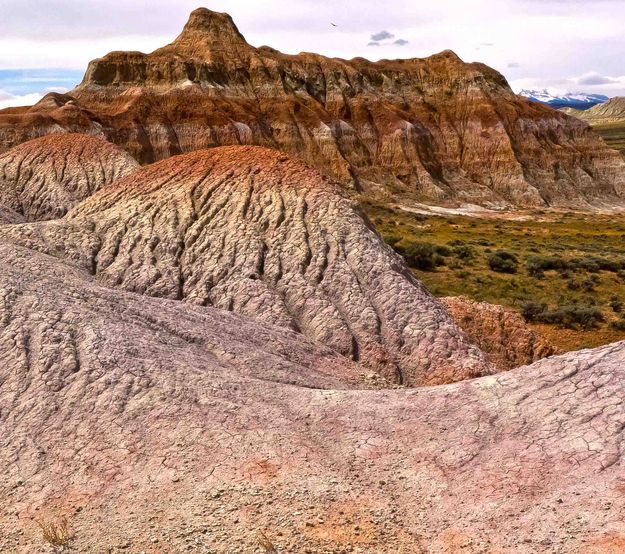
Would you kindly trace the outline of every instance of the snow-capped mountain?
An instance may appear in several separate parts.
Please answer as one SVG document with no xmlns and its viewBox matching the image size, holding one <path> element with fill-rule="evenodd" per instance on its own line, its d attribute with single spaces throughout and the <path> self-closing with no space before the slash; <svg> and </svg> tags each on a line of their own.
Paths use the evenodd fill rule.
<svg viewBox="0 0 625 554">
<path fill-rule="evenodd" d="M 533 101 L 545 104 L 557 109 L 568 107 L 583 110 L 588 109 L 598 104 L 608 101 L 609 97 L 599 94 L 576 93 L 554 94 L 547 89 L 539 90 L 534 90 L 522 89 L 519 94 L 528 98 Z"/>
</svg>

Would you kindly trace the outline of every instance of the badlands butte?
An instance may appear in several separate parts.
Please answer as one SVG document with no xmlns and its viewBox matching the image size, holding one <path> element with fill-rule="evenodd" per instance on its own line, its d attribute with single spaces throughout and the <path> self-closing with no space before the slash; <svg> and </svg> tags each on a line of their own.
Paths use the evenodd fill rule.
<svg viewBox="0 0 625 554">
<path fill-rule="evenodd" d="M 178 553 L 610 553 L 625 550 L 624 428 L 625 342 L 563 354 L 505 309 L 460 298 L 435 299 L 382 238 L 358 206 L 358 193 L 494 207 L 620 208 L 623 198 L 625 163 L 584 122 L 514 96 L 502 76 L 481 64 L 465 64 L 449 51 L 425 60 L 345 61 L 308 54 L 289 56 L 247 44 L 228 15 L 198 9 L 174 43 L 151 54 L 114 53 L 92 63 L 82 84 L 68 95 L 51 94 L 34 107 L 0 111 L 0 471 L 0 552 Z"/>
<path fill-rule="evenodd" d="M 116 51 L 90 63 L 81 85 L 65 95 L 51 93 L 33 107 L 0 110 L 0 151 L 41 135 L 67 131 L 96 135 L 120 146 L 144 164 L 189 151 L 223 145 L 254 144 L 283 150 L 314 166 L 352 190 L 397 195 L 436 202 L 471 203 L 494 207 L 584 207 L 621 205 L 625 191 L 625 161 L 580 120 L 515 95 L 502 75 L 481 63 L 465 63 L 449 50 L 425 59 L 369 61 L 361 58 L 343 60 L 312 54 L 286 55 L 268 47 L 256 48 L 248 44 L 229 16 L 200 8 L 192 13 L 182 33 L 170 44 L 149 54 Z"/>
</svg>

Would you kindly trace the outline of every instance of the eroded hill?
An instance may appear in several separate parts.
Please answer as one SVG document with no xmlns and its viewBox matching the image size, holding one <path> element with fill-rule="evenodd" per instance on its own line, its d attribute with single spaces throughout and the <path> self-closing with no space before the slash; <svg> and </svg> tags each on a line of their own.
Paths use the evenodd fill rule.
<svg viewBox="0 0 625 554">
<path fill-rule="evenodd" d="M 21 244 L 75 263 L 109 285 L 152 296 L 159 296 L 232 311 L 295 330 L 380 373 L 387 381 L 410 385 L 451 382 L 488 373 L 492 369 L 482 354 L 456 326 L 441 305 L 416 280 L 400 258 L 381 239 L 337 185 L 315 171 L 277 151 L 259 147 L 223 147 L 182 155 L 148 166 L 106 187 L 72 210 L 63 220 L 42 224 L 0 228 L 0 234 Z"/>
<path fill-rule="evenodd" d="M 54 134 L 26 142 L 0 155 L 0 205 L 15 212 L 27 220 L 42 220 L 59 218 L 66 214 L 69 209 L 95 192 L 138 168 L 138 163 L 125 151 L 100 138 L 78 134 Z"/>
<path fill-rule="evenodd" d="M 363 390 L 357 366 L 285 329 L 211 308 L 142 296 L 105 287 L 64 262 L 0 240 L 0 354 L 1 467 L 0 550 L 19 553 L 46 551 L 37 522 L 69 521 L 72 548 L 80 552 L 186 550 L 225 552 L 262 551 L 261 543 L 281 551 L 452 552 L 502 552 L 533 553 L 538 551 L 611 553 L 617 551 L 625 537 L 622 471 L 624 343 L 550 359 L 511 372 L 449 386 L 412 390 Z"/>
</svg>

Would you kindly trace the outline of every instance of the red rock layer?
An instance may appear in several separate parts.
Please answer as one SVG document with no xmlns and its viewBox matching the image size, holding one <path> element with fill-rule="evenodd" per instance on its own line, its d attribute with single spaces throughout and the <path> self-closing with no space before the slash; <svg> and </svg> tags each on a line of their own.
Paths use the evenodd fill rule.
<svg viewBox="0 0 625 554">
<path fill-rule="evenodd" d="M 476 301 L 463 297 L 447 297 L 440 299 L 449 311 L 455 321 L 488 356 L 491 361 L 500 369 L 510 369 L 531 363 L 543 358 L 551 356 L 559 353 L 558 349 L 545 338 L 528 326 L 520 314 L 507 309 L 501 306 Z"/>
</svg>

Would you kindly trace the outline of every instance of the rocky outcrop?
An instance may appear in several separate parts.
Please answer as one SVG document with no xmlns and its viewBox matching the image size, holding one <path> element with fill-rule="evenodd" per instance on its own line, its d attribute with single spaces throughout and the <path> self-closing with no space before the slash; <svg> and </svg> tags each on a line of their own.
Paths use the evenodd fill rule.
<svg viewBox="0 0 625 554">
<path fill-rule="evenodd" d="M 77 104 L 76 100 L 70 95 L 51 92 L 33 106 L 27 107 L 6 108 L 0 111 L 0 153 L 14 146 L 42 136 L 53 134 L 71 133 L 88 134 L 104 138 L 104 134 L 95 114 L 89 112 Z"/>
<path fill-rule="evenodd" d="M 29 220 L 39 220 L 59 218 L 75 205 L 103 187 L 135 170 L 139 165 L 130 155 L 119 148 L 101 139 L 78 134 L 56 134 L 32 140 L 16 147 L 0 155 L 0 204 Z"/>
<path fill-rule="evenodd" d="M 499 369 L 512 369 L 559 353 L 558 349 L 545 338 L 528 326 L 520 314 L 507 309 L 502 306 L 495 305 L 484 302 L 478 302 L 465 297 L 447 297 L 439 299 L 449 311 L 454 320 L 480 348 Z"/>
<path fill-rule="evenodd" d="M 104 288 L 89 276 L 55 259 L 4 243 L 0 245 L 0 437 L 0 551 L 21 554 L 50 551 L 37 524 L 67 519 L 75 552 L 185 550 L 213 552 L 253 552 L 272 545 L 279 552 L 421 552 L 610 553 L 620 551 L 624 538 L 623 456 L 625 343 L 554 357 L 510 372 L 448 386 L 411 390 L 363 390 L 357 379 L 358 368 L 328 350 L 304 341 L 301 335 L 214 309 Z"/>
<path fill-rule="evenodd" d="M 88 133 L 101 133 L 133 154 L 143 164 L 192 150 L 227 144 L 258 144 L 293 153 L 354 189 L 383 194 L 401 194 L 414 199 L 458 203 L 470 202 L 490 206 L 555 206 L 584 207 L 622 203 L 625 192 L 625 161 L 606 146 L 585 123 L 515 95 L 501 74 L 480 63 L 466 64 L 449 50 L 426 59 L 384 60 L 374 63 L 361 58 L 342 60 L 312 54 L 286 55 L 268 47 L 255 48 L 247 43 L 228 15 L 200 9 L 193 12 L 181 35 L 171 44 L 152 53 L 114 52 L 91 63 L 80 86 L 67 96 L 54 98 L 24 113 L 0 112 L 0 144 L 5 148 L 38 132 L 37 127 L 81 128 Z"/>
<path fill-rule="evenodd" d="M 413 277 L 401 258 L 385 245 L 350 200 L 341 195 L 340 187 L 315 171 L 277 151 L 259 147 L 224 147 L 178 156 L 141 169 L 103 189 L 70 211 L 62 221 L 17 228 L 4 227 L 0 234 L 26 246 L 66 259 L 97 276 L 101 282 L 135 292 L 230 310 L 300 332 L 380 374 L 389 381 L 410 386 L 451 382 L 489 373 L 492 369 L 481 353 L 454 324 L 438 301 Z"/>
</svg>

